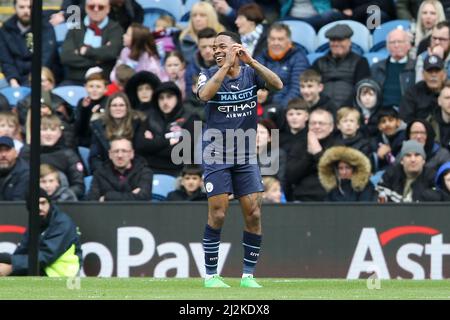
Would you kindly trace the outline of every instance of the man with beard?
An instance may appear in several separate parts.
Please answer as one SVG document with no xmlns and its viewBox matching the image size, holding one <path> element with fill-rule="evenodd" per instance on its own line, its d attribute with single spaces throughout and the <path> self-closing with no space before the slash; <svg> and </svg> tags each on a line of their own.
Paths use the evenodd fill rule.
<svg viewBox="0 0 450 320">
<path fill-rule="evenodd" d="M 32 0 L 14 0 L 14 4 L 15 14 L 9 19 L 4 24 L 0 31 L 0 46 L 2 49 L 0 52 L 0 62 L 2 71 L 11 87 L 16 87 L 29 85 L 33 50 L 33 35 L 31 32 L 31 6 Z M 52 27 L 47 21 L 42 21 L 42 64 L 54 70 L 53 66 L 57 57 L 55 32 Z"/>
<path fill-rule="evenodd" d="M 29 181 L 29 166 L 25 160 L 18 158 L 18 155 L 14 146 L 14 142 L 10 137 L 2 136 L 0 138 L 0 201 L 11 201 L 24 200 L 25 193 L 27 189 Z"/>
<path fill-rule="evenodd" d="M 447 78 L 447 74 L 444 68 L 444 62 L 439 56 L 431 55 L 426 58 L 424 65 L 423 76 L 424 79 L 408 89 L 402 99 L 399 111 L 400 118 L 407 123 L 416 118 L 425 119 L 437 109 L 437 104 L 438 96 Z"/>
<path fill-rule="evenodd" d="M 450 82 L 448 79 L 445 83 L 443 88 L 440 93 L 438 100 L 438 104 L 440 108 L 438 108 L 429 116 L 428 120 L 433 128 L 436 134 L 436 142 L 440 143 L 440 145 L 446 148 L 450 151 Z"/>
<path fill-rule="evenodd" d="M 50 198 L 44 190 L 40 188 L 39 193 L 39 213 L 40 223 L 38 253 L 40 275 L 51 277 L 74 277 L 79 273 L 82 263 L 82 253 L 80 244 L 79 235 L 77 228 L 69 216 L 59 210 L 56 206 L 52 205 Z M 28 275 L 29 262 L 28 261 L 29 237 L 29 231 L 27 230 L 19 245 L 13 254 L 5 253 L 0 253 L 0 276 L 21 276 Z M 30 200 L 27 196 L 27 209 L 30 210 Z"/>
</svg>

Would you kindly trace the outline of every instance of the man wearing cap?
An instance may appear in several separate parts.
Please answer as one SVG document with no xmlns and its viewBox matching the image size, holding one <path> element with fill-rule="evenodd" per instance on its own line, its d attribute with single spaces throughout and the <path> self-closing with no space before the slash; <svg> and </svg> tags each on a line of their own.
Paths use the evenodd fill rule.
<svg viewBox="0 0 450 320">
<path fill-rule="evenodd" d="M 423 80 L 417 83 L 408 89 L 402 99 L 400 105 L 399 114 L 401 119 L 407 123 L 416 118 L 425 119 L 438 108 L 437 102 L 439 94 L 443 87 L 447 77 L 447 74 L 444 68 L 444 62 L 440 57 L 433 55 L 426 57 L 424 64 Z"/>
<path fill-rule="evenodd" d="M 39 189 L 39 216 L 40 222 L 38 255 L 39 265 L 39 274 L 43 276 L 54 277 L 73 277 L 77 276 L 81 268 L 82 262 L 82 252 L 77 228 L 71 218 L 57 207 L 52 204 L 49 196 L 43 189 Z M 28 259 L 29 239 L 29 232 L 28 229 L 13 254 L 5 253 L 0 253 L 0 276 L 24 276 L 28 275 L 29 267 Z M 30 210 L 30 198 L 27 196 L 27 209 Z"/>
<path fill-rule="evenodd" d="M 325 35 L 330 41 L 330 51 L 324 56 L 316 60 L 312 67 L 321 74 L 324 86 L 324 93 L 333 99 L 338 108 L 345 105 L 352 105 L 355 84 L 365 78 L 370 77 L 370 71 L 368 63 L 366 59 L 351 51 L 351 47 L 352 43 L 350 38 L 353 34 L 352 28 L 345 24 L 338 24 L 328 30 Z"/>
<path fill-rule="evenodd" d="M 26 161 L 18 157 L 18 155 L 14 147 L 13 139 L 6 136 L 1 136 L 0 139 L 0 201 L 16 201 L 25 199 L 25 193 L 28 187 L 29 179 L 29 166 Z"/>
<path fill-rule="evenodd" d="M 69 31 L 62 46 L 61 59 L 62 63 L 67 69 L 64 85 L 84 85 L 86 71 L 90 68 L 96 66 L 100 66 L 103 70 L 104 77 L 108 79 L 122 48 L 122 39 L 123 31 L 120 25 L 108 17 L 110 10 L 110 2 L 107 0 L 87 0 L 85 8 L 87 15 L 82 22 L 79 28 L 74 28 Z"/>
<path fill-rule="evenodd" d="M 408 140 L 403 142 L 402 148 L 397 158 L 397 163 L 386 170 L 376 188 L 379 194 L 384 194 L 387 200 L 391 202 L 406 202 L 429 201 L 433 201 L 437 195 L 433 189 L 433 175 L 429 174 L 424 168 L 425 165 L 426 155 L 423 145 L 414 140 Z"/>
</svg>

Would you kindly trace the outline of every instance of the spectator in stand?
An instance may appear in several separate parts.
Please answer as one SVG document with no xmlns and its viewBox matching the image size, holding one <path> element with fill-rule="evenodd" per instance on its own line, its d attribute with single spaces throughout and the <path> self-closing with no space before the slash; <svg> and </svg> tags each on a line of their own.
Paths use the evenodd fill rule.
<svg viewBox="0 0 450 320">
<path fill-rule="evenodd" d="M 390 202 L 411 202 L 434 201 L 438 201 L 439 199 L 435 191 L 433 190 L 434 186 L 433 175 L 429 174 L 425 169 L 426 154 L 422 144 L 414 140 L 408 140 L 403 143 L 397 164 L 391 167 L 386 170 L 376 188 L 378 192 L 379 198 L 383 197 Z"/>
<path fill-rule="evenodd" d="M 145 160 L 135 155 L 131 140 L 118 136 L 111 139 L 109 152 L 108 153 L 109 160 L 101 165 L 94 174 L 90 190 L 87 197 L 88 200 L 98 201 L 102 202 L 107 201 L 150 201 L 153 176 L 153 172 L 146 166 Z"/>
<path fill-rule="evenodd" d="M 379 11 L 376 13 L 380 15 L 381 24 L 396 18 L 396 10 L 395 5 L 393 0 L 349 0 L 347 1 L 335 1 L 336 4 L 336 8 L 340 10 L 344 15 L 343 19 L 349 19 L 357 21 L 365 25 L 370 21 L 371 15 L 374 13 L 367 9 L 372 6 L 377 6 Z"/>
<path fill-rule="evenodd" d="M 264 187 L 264 190 L 262 198 L 263 203 L 281 203 L 282 197 L 282 190 L 280 181 L 277 178 L 273 176 L 266 176 L 262 178 Z"/>
<path fill-rule="evenodd" d="M 368 63 L 366 59 L 351 51 L 351 47 L 352 43 L 350 38 L 353 34 L 352 28 L 345 24 L 337 24 L 326 32 L 325 36 L 330 40 L 330 52 L 324 56 L 316 60 L 313 65 L 313 69 L 321 74 L 324 87 L 324 94 L 331 98 L 338 108 L 345 105 L 352 105 L 353 99 L 354 86 L 362 79 L 370 76 L 370 71 Z"/>
<path fill-rule="evenodd" d="M 180 187 L 176 190 L 173 191 L 168 194 L 167 199 L 169 201 L 207 201 L 207 197 L 203 189 L 202 169 L 195 165 L 185 165 L 181 173 L 181 178 Z"/>
<path fill-rule="evenodd" d="M 131 67 L 125 64 L 120 64 L 122 65 L 118 65 L 115 71 L 116 76 L 116 80 L 107 86 L 107 91 L 105 95 L 110 96 L 118 92 L 124 92 L 126 85 L 131 78 L 135 75 L 136 71 Z"/>
<path fill-rule="evenodd" d="M 21 149 L 23 146 L 23 140 L 21 132 L 21 128 L 17 114 L 11 111 L 0 111 L 0 136 L 7 136 L 13 139 L 14 143 L 14 147 L 19 155 Z"/>
<path fill-rule="evenodd" d="M 448 79 L 445 83 L 443 88 L 440 93 L 438 100 L 438 104 L 440 108 L 435 109 L 435 110 L 427 119 L 430 123 L 436 134 L 436 142 L 440 143 L 440 145 L 450 151 L 450 82 Z"/>
<path fill-rule="evenodd" d="M 286 109 L 285 116 L 285 125 L 281 128 L 280 133 L 280 147 L 285 151 L 286 155 L 289 154 L 292 147 L 295 143 L 305 143 L 307 135 L 307 123 L 309 116 L 309 108 L 307 103 L 304 99 L 300 98 L 295 98 L 290 100 Z"/>
<path fill-rule="evenodd" d="M 149 29 L 142 25 L 136 23 L 132 23 L 123 36 L 123 43 L 124 47 L 122 50 L 114 68 L 111 73 L 110 78 L 112 82 L 116 82 L 116 69 L 118 65 L 125 64 L 133 68 L 136 72 L 143 71 L 149 71 L 155 74 L 160 78 L 165 76 L 164 70 L 162 66 L 153 36 Z"/>
<path fill-rule="evenodd" d="M 439 195 L 439 200 L 442 201 L 450 202 L 450 162 L 446 162 L 439 168 L 436 174 L 435 179 L 435 185 L 437 189 L 437 191 Z"/>
<path fill-rule="evenodd" d="M 378 132 L 378 113 L 382 106 L 382 91 L 380 87 L 377 82 L 369 78 L 363 79 L 357 83 L 355 88 L 356 92 L 354 106 L 358 109 L 361 114 L 361 131 L 363 135 L 367 138 L 371 138 L 375 136 Z"/>
<path fill-rule="evenodd" d="M 450 76 L 450 24 L 447 20 L 439 23 L 433 28 L 431 38 L 431 42 L 427 50 L 417 57 L 416 66 L 416 83 L 423 80 L 423 76 L 424 62 L 430 55 L 434 55 L 440 57 L 444 62 L 444 68 L 446 71 L 447 78 Z"/>
<path fill-rule="evenodd" d="M 87 15 L 82 22 L 80 28 L 74 28 L 69 31 L 62 46 L 61 59 L 62 63 L 67 69 L 65 80 L 62 84 L 69 84 L 82 85 L 87 70 L 92 67 L 98 66 L 102 68 L 104 76 L 108 79 L 122 48 L 122 40 L 123 31 L 119 24 L 107 17 L 110 10 L 110 5 L 108 0 L 86 0 L 86 8 Z"/>
<path fill-rule="evenodd" d="M 254 58 L 262 54 L 267 45 L 267 33 L 268 25 L 264 23 L 265 19 L 264 13 L 259 5 L 255 3 L 251 3 L 242 6 L 238 11 L 235 23 L 243 45 Z"/>
<path fill-rule="evenodd" d="M 1 69 L 8 83 L 11 87 L 28 86 L 30 85 L 31 66 L 33 53 L 33 35 L 31 31 L 31 0 L 13 0 L 15 14 L 5 22 L 0 30 L 0 46 L 2 49 L 0 53 L 0 63 Z M 54 66 L 57 57 L 56 38 L 53 28 L 47 21 L 42 21 L 42 65 L 50 68 Z"/>
<path fill-rule="evenodd" d="M 414 140 L 418 142 L 423 145 L 426 155 L 426 160 L 425 167 L 429 173 L 434 175 L 439 167 L 446 162 L 450 160 L 450 152 L 446 149 L 442 147 L 439 143 L 435 142 L 435 133 L 432 127 L 428 121 L 420 119 L 416 119 L 409 123 L 406 129 L 406 140 Z"/>
<path fill-rule="evenodd" d="M 168 77 L 163 78 L 163 81 L 171 81 L 175 83 L 179 88 L 182 94 L 182 101 L 184 101 L 186 97 L 186 84 L 185 80 L 186 66 L 186 61 L 180 51 L 172 51 L 166 55 L 164 66 L 165 71 Z"/>
<path fill-rule="evenodd" d="M 51 200 L 55 202 L 74 201 L 78 201 L 77 197 L 74 192 L 70 189 L 66 179 L 61 179 L 59 171 L 54 167 L 48 164 L 40 164 L 40 188 L 46 191 Z"/>
<path fill-rule="evenodd" d="M 447 78 L 447 73 L 444 68 L 444 63 L 440 57 L 432 55 L 425 59 L 423 75 L 424 79 L 408 89 L 402 99 L 399 110 L 400 118 L 407 123 L 411 122 L 414 118 L 425 119 L 438 108 L 437 102 L 439 94 L 442 89 Z"/>
<path fill-rule="evenodd" d="M 371 68 L 371 73 L 374 80 L 376 80 L 382 89 L 382 96 L 383 106 L 399 106 L 402 98 L 408 88 L 415 84 L 415 66 L 416 60 L 409 58 L 408 54 L 411 47 L 408 33 L 402 29 L 395 29 L 388 34 L 387 39 L 387 48 L 389 52 L 389 57 L 374 64 Z"/>
<path fill-rule="evenodd" d="M 439 23 L 445 20 L 445 16 L 443 8 L 441 2 L 436 0 L 426 0 L 421 3 L 417 16 L 417 19 L 415 24 L 414 47 L 412 53 L 413 57 L 419 56 L 421 54 L 430 46 L 430 38 L 433 28 Z"/>
<path fill-rule="evenodd" d="M 142 120 L 138 114 L 132 109 L 129 101 L 125 93 L 117 93 L 108 98 L 105 111 L 99 118 L 90 123 L 92 134 L 89 159 L 91 165 L 91 169 L 94 174 L 96 170 L 101 167 L 102 163 L 108 159 L 108 151 L 110 148 L 110 142 L 112 138 L 119 136 L 127 139 L 135 143 L 136 133 L 141 125 Z"/>
<path fill-rule="evenodd" d="M 397 16 L 398 19 L 406 20 L 410 20 L 411 22 L 415 21 L 419 10 L 419 8 L 423 0 L 396 0 Z"/>
<path fill-rule="evenodd" d="M 144 21 L 144 11 L 140 4 L 135 1 L 137 0 L 110 0 L 111 9 L 108 16 L 113 20 L 119 23 L 123 30 L 127 30 L 133 23 L 142 24 Z"/>
<path fill-rule="evenodd" d="M 337 116 L 336 120 L 338 132 L 335 144 L 338 145 L 343 145 L 347 147 L 350 147 L 363 153 L 364 155 L 369 156 L 371 150 L 370 141 L 364 136 L 360 130 L 361 117 L 361 113 L 356 108 L 350 107 L 341 107 L 337 112 Z"/>
<path fill-rule="evenodd" d="M 73 149 L 65 147 L 61 120 L 55 115 L 51 115 L 42 117 L 40 135 L 41 148 L 40 149 L 40 155 L 41 163 L 50 164 L 61 172 L 61 177 L 64 173 L 64 178 L 67 182 L 70 188 L 79 199 L 84 195 L 85 188 L 84 183 L 84 167 L 79 156 Z M 26 144 L 21 150 L 20 157 L 27 161 L 30 159 L 30 145 Z"/>
<path fill-rule="evenodd" d="M 92 133 L 90 127 L 90 122 L 95 120 L 102 115 L 105 110 L 107 101 L 106 92 L 106 84 L 107 82 L 102 73 L 98 72 L 94 72 L 86 78 L 85 88 L 88 95 L 79 101 L 75 110 L 75 131 L 78 138 L 78 146 L 90 147 Z"/>
<path fill-rule="evenodd" d="M 283 82 L 283 89 L 273 94 L 269 93 L 266 102 L 274 106 L 277 110 L 281 110 L 285 109 L 289 101 L 293 98 L 301 96 L 298 83 L 299 76 L 309 67 L 309 63 L 305 55 L 296 45 L 292 43 L 291 36 L 291 31 L 287 25 L 280 23 L 273 23 L 268 31 L 267 46 L 262 55 L 255 58 L 262 64 L 277 74 Z"/>
<path fill-rule="evenodd" d="M 161 60 L 164 60 L 167 53 L 175 50 L 177 40 L 181 31 L 176 26 L 175 20 L 172 16 L 168 15 L 161 15 L 155 22 L 155 29 L 152 34 L 155 40 L 155 43 Z"/>
<path fill-rule="evenodd" d="M 332 113 L 326 109 L 316 108 L 311 113 L 309 118 L 307 138 L 304 143 L 295 144 L 292 148 L 288 157 L 286 169 L 286 196 L 289 201 L 323 201 L 326 196 L 326 192 L 321 185 L 318 176 L 318 162 L 324 151 L 334 145 L 333 130 L 334 132 L 334 119 Z"/>
<path fill-rule="evenodd" d="M 29 186 L 29 165 L 24 159 L 19 158 L 14 146 L 14 142 L 12 138 L 5 136 L 0 136 L 0 201 L 13 201 L 24 200 L 26 191 Z"/>
<path fill-rule="evenodd" d="M 332 147 L 325 151 L 318 164 L 318 171 L 319 179 L 321 184 L 327 192 L 326 201 L 338 202 L 349 201 L 360 201 L 375 202 L 377 198 L 374 186 L 369 180 L 371 173 L 371 167 L 369 159 L 362 153 L 354 148 L 341 146 Z"/>
<path fill-rule="evenodd" d="M 285 20 L 297 19 L 305 22 L 311 25 L 317 31 L 323 26 L 331 22 L 344 19 L 344 15 L 338 10 L 336 5 L 337 1 L 333 0 L 286 0 L 281 2 L 283 3 L 281 9 L 281 17 Z"/>
<path fill-rule="evenodd" d="M 255 2 L 252 0 L 212 0 L 211 2 L 218 15 L 219 21 L 224 26 L 226 30 L 230 31 L 235 32 L 237 31 L 235 23 L 238 13 L 237 13 L 240 8 L 244 5 Z"/>
<path fill-rule="evenodd" d="M 202 1 L 194 4 L 191 9 L 190 16 L 187 28 L 181 32 L 180 37 L 179 35 L 180 48 L 185 61 L 192 61 L 194 55 L 198 45 L 198 32 L 207 27 L 213 28 L 217 33 L 225 31 L 225 27 L 219 23 L 217 13 L 214 8 L 209 2 Z"/>
<path fill-rule="evenodd" d="M 307 69 L 301 74 L 300 79 L 300 89 L 301 95 L 307 103 L 310 111 L 316 108 L 328 109 L 330 111 L 335 114 L 337 108 L 333 101 L 327 96 L 323 92 L 324 87 L 320 73 L 319 73 L 313 69 Z"/>
<path fill-rule="evenodd" d="M 192 97 L 193 93 L 191 89 L 194 83 L 196 86 L 196 82 L 193 82 L 193 78 L 199 74 L 202 69 L 207 69 L 214 65 L 215 65 L 214 53 L 213 48 L 215 38 L 217 33 L 214 29 L 210 28 L 206 28 L 198 31 L 198 49 L 194 56 L 194 60 L 187 64 L 185 75 L 186 98 Z"/>
<path fill-rule="evenodd" d="M 136 149 L 136 153 L 145 157 L 150 168 L 156 173 L 168 174 L 177 177 L 181 171 L 182 166 L 174 163 L 171 157 L 172 149 L 182 140 L 182 129 L 188 130 L 193 138 L 193 132 L 194 122 L 198 117 L 184 109 L 181 96 L 181 92 L 176 83 L 170 82 L 163 82 L 155 91 L 152 98 L 156 107 L 148 109 L 147 114 L 147 119 L 137 134 Z M 195 150 L 193 145 L 196 142 L 191 139 L 191 150 Z"/>
<path fill-rule="evenodd" d="M 133 109 L 145 113 L 153 107 L 153 94 L 161 82 L 159 78 L 154 74 L 150 72 L 146 71 L 142 71 L 135 74 L 128 82 L 125 88 L 125 92 L 129 98 L 131 105 Z"/>
</svg>

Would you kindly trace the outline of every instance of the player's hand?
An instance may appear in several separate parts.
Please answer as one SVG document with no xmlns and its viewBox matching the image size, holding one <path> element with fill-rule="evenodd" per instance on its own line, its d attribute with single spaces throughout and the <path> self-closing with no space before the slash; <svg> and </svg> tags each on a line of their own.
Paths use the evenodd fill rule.
<svg viewBox="0 0 450 320">
<path fill-rule="evenodd" d="M 238 50 L 232 47 L 230 51 L 227 54 L 226 52 L 225 62 L 223 66 L 227 68 L 230 68 L 234 66 L 236 59 Z"/>
<path fill-rule="evenodd" d="M 242 46 L 241 44 L 233 44 L 231 48 L 237 50 L 237 55 L 240 60 L 244 63 L 247 64 L 251 64 L 254 60 L 251 56 L 247 49 Z"/>
</svg>

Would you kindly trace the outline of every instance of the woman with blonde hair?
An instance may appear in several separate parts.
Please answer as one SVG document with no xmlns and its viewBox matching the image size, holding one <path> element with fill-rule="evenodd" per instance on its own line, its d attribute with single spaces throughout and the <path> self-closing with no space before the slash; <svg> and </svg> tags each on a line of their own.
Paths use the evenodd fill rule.
<svg viewBox="0 0 450 320">
<path fill-rule="evenodd" d="M 440 1 L 434 0 L 424 0 L 420 6 L 418 12 L 414 30 L 415 30 L 414 46 L 413 51 L 416 50 L 416 55 L 419 55 L 426 50 L 430 43 L 430 38 L 433 27 L 438 23 L 446 20 L 446 19 L 443 7 Z"/>
<path fill-rule="evenodd" d="M 180 42 L 180 47 L 182 52 L 185 59 L 189 64 L 193 58 L 194 54 L 197 49 L 197 45 L 198 41 L 197 35 L 199 31 L 207 27 L 212 28 L 218 33 L 226 30 L 223 25 L 219 23 L 218 17 L 217 13 L 211 4 L 207 2 L 202 2 L 195 3 L 192 7 L 188 24 L 188 27 L 183 31 L 181 33 L 179 38 Z"/>
</svg>

